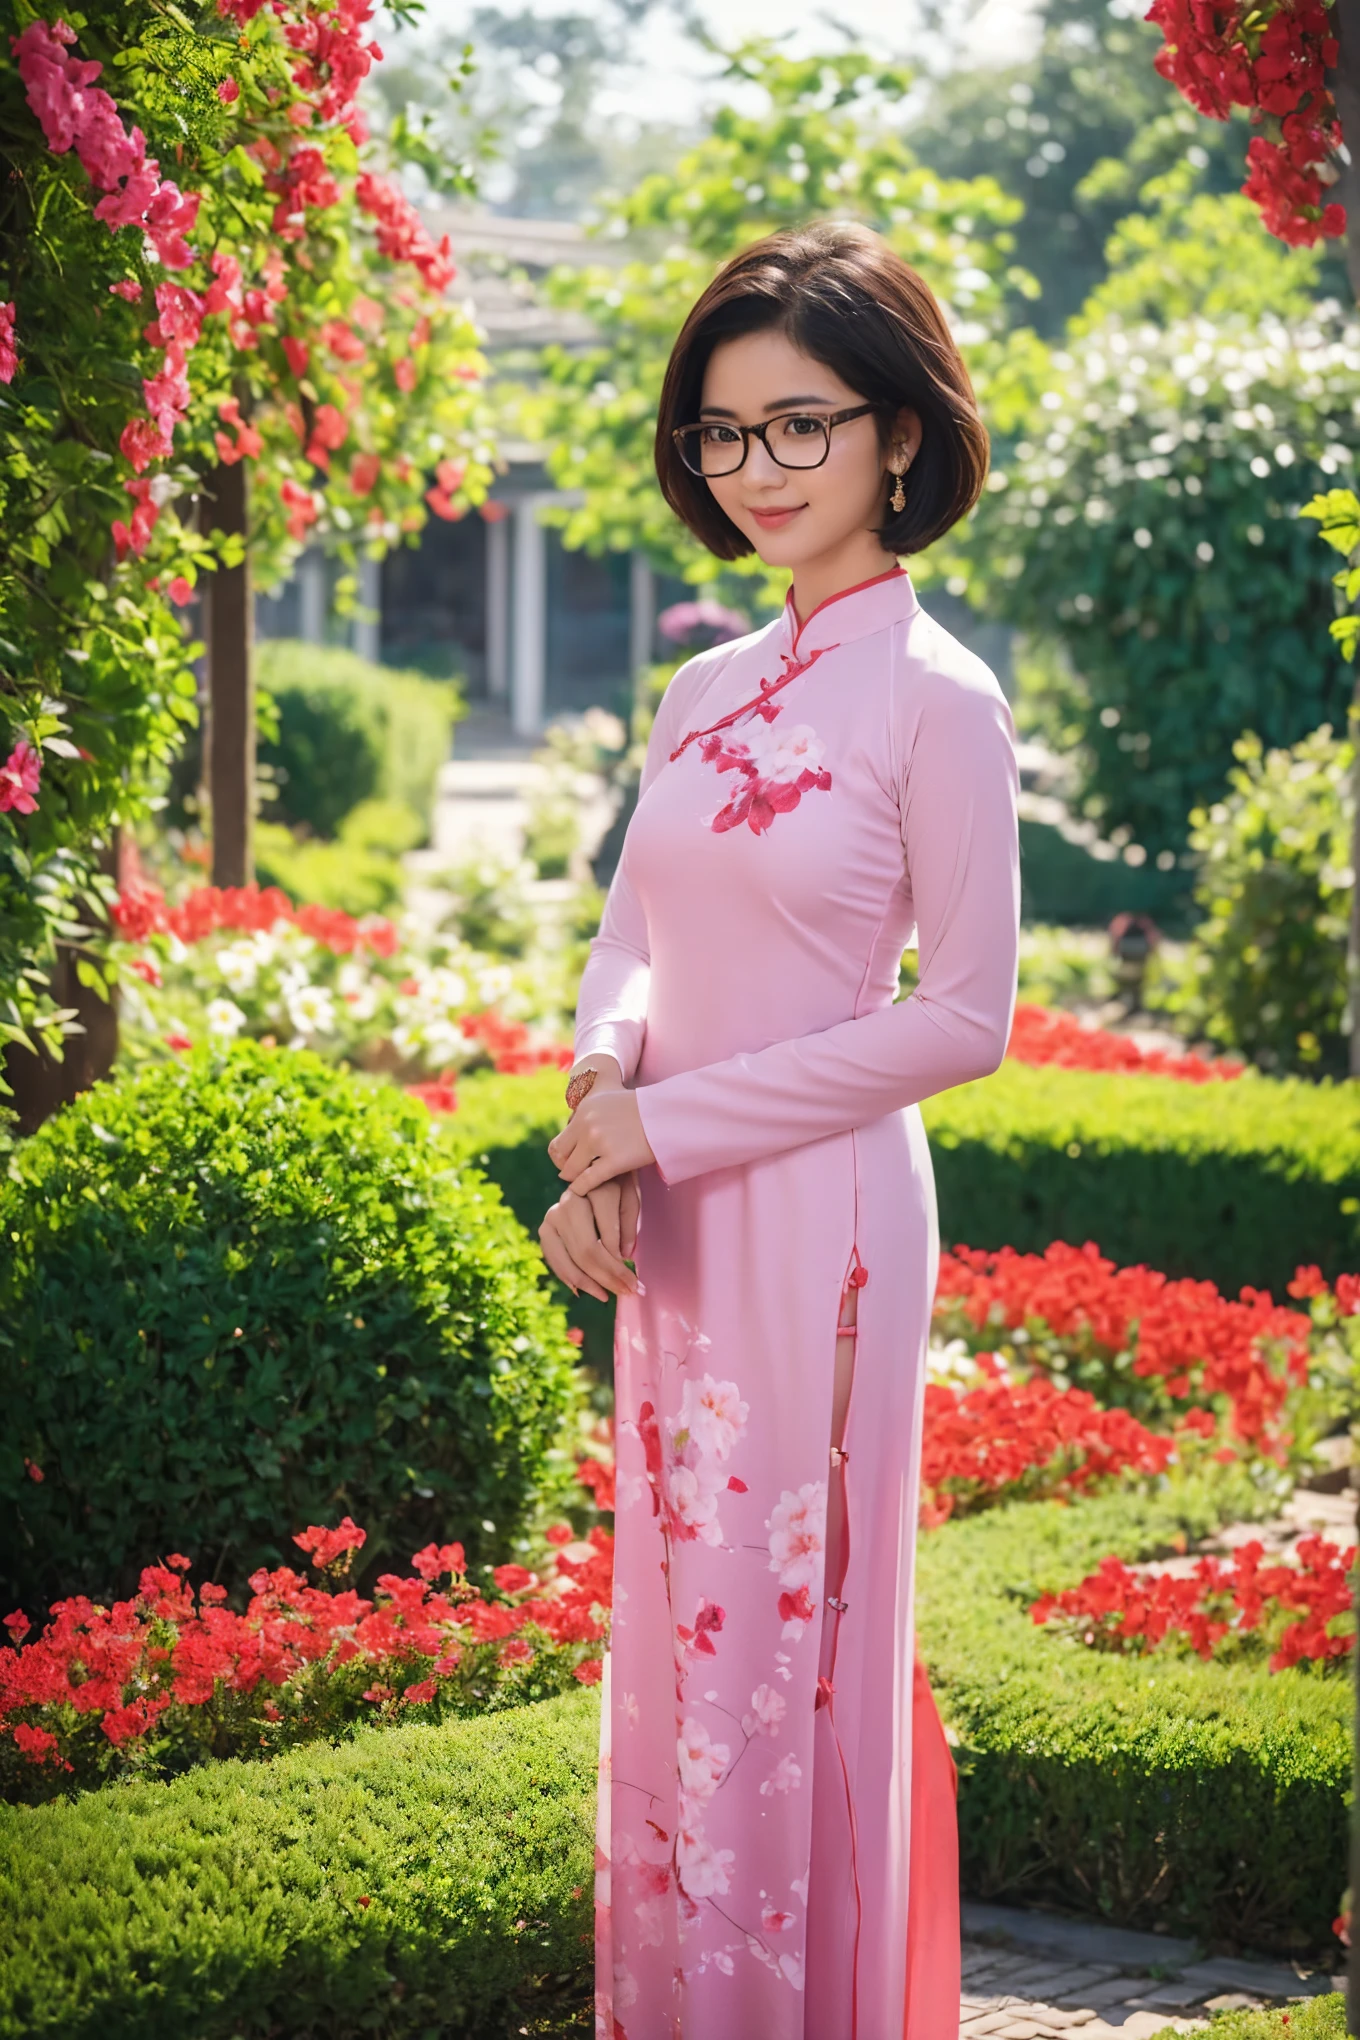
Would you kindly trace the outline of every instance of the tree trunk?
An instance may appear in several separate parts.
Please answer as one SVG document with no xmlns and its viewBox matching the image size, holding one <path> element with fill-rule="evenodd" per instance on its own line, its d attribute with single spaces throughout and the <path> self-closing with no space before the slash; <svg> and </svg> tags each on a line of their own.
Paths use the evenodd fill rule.
<svg viewBox="0 0 1360 2040">
<path fill-rule="evenodd" d="M 49 987 L 57 1005 L 74 1009 L 83 1032 L 66 1037 L 60 1062 L 41 1047 L 35 1052 L 11 1046 L 4 1053 L 4 1073 L 14 1095 L 4 1102 L 17 1113 L 19 1135 L 31 1134 L 62 1106 L 108 1075 L 118 1052 L 118 987 L 112 986 L 107 1000 L 80 983 L 76 967 L 79 951 L 69 943 L 59 942 Z M 116 877 L 118 864 L 117 830 L 108 846 L 99 853 L 98 866 L 106 875 Z"/>
<path fill-rule="evenodd" d="M 247 885 L 253 877 L 255 730 L 250 573 L 248 555 L 236 566 L 219 565 L 206 584 L 206 635 L 209 700 L 204 737 L 203 778 L 209 795 L 213 884 L 222 887 Z M 244 460 L 229 466 L 218 466 L 205 479 L 201 521 L 205 527 L 244 538 L 247 528 L 247 469 Z"/>
</svg>

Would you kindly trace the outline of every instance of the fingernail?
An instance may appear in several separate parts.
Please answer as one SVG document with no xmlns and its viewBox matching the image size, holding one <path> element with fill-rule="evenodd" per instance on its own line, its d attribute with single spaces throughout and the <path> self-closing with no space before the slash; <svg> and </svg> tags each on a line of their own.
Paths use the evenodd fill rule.
<svg viewBox="0 0 1360 2040">
<path fill-rule="evenodd" d="M 644 1283 L 639 1280 L 635 1280 L 635 1294 L 646 1296 L 646 1288 Z"/>
</svg>

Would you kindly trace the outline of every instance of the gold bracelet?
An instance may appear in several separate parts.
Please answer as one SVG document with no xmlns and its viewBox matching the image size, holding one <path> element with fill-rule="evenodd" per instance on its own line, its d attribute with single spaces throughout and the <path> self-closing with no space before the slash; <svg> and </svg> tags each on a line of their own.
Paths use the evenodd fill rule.
<svg viewBox="0 0 1360 2040">
<path fill-rule="evenodd" d="M 565 1100 L 573 1113 L 593 1087 L 598 1071 L 592 1066 L 575 1073 L 569 1078 L 565 1092 Z"/>
</svg>

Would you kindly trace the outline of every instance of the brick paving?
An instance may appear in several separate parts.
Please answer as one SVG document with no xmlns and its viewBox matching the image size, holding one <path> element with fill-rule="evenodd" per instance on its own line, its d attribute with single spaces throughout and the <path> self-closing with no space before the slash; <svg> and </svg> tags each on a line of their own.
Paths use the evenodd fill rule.
<svg viewBox="0 0 1360 2040">
<path fill-rule="evenodd" d="M 960 2040 L 1101 2040 L 1144 2040 L 1168 2027 L 1188 2033 L 1206 2025 L 1214 2010 L 1282 2004 L 1341 1986 L 1341 1978 L 1280 1962 L 1203 1958 L 1193 1943 L 997 1906 L 965 1905 Z"/>
</svg>

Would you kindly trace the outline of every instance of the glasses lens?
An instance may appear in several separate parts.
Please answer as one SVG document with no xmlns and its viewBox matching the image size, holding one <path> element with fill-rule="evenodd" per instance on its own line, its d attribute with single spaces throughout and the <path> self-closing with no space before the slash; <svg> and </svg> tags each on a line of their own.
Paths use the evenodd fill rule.
<svg viewBox="0 0 1360 2040">
<path fill-rule="evenodd" d="M 708 477 L 732 472 L 741 466 L 744 455 L 742 434 L 732 427 L 717 422 L 684 427 L 679 436 L 679 445 L 684 462 L 693 472 Z"/>
<path fill-rule="evenodd" d="M 820 465 L 827 456 L 829 442 L 827 426 L 820 418 L 804 414 L 787 414 L 771 420 L 768 428 L 767 438 L 771 454 L 780 465 L 789 468 L 802 468 Z"/>
</svg>

